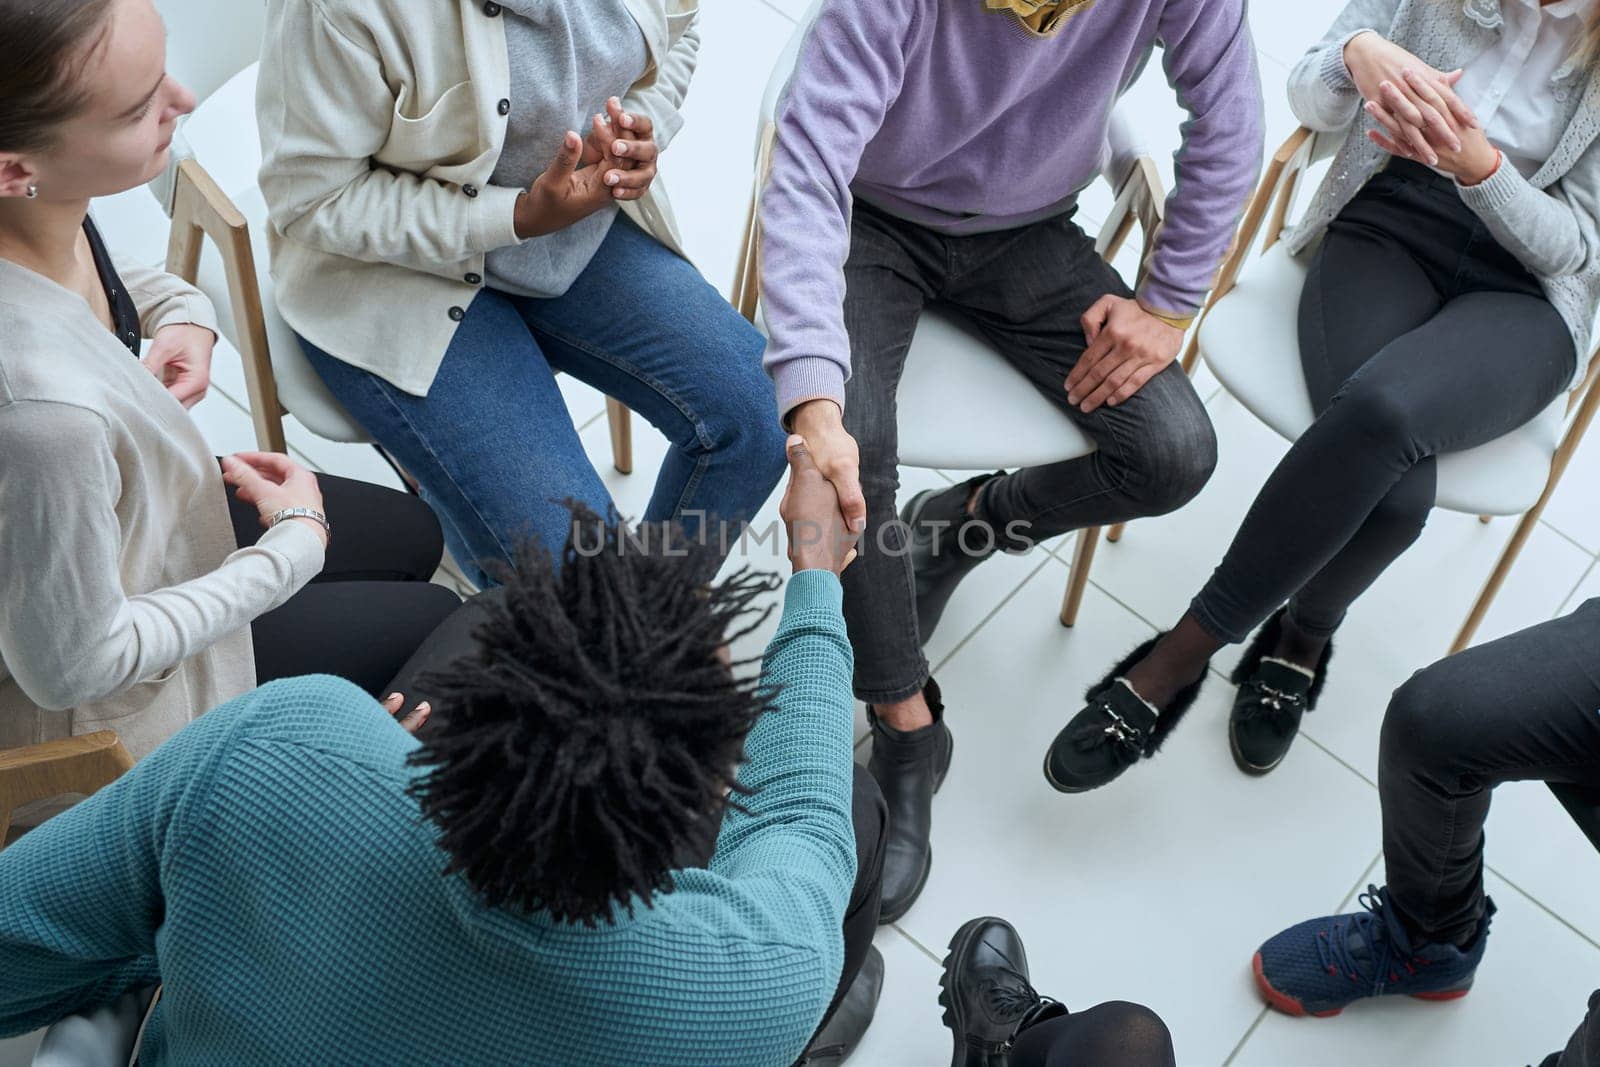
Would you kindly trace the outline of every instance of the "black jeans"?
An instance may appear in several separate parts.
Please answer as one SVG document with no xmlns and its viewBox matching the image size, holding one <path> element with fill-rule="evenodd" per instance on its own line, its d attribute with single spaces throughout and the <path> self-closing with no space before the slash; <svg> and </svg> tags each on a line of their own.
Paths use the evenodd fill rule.
<svg viewBox="0 0 1600 1067">
<path fill-rule="evenodd" d="M 838 988 L 819 1029 L 828 1021 L 864 963 L 878 926 L 888 814 L 886 803 L 874 778 L 858 763 L 854 767 L 852 811 L 858 861 L 857 876 L 843 921 L 844 963 Z M 393 689 L 407 694 L 408 703 L 429 699 L 437 709 L 423 730 L 448 729 L 449 712 L 429 694 L 428 673 L 474 651 L 473 631 L 481 620 L 484 606 L 505 595 L 503 589 L 493 589 L 467 600 L 435 630 L 394 678 Z M 708 825 L 689 846 L 682 860 L 684 867 L 705 867 L 715 848 L 720 821 Z"/>
<path fill-rule="evenodd" d="M 1170 1034 L 1162 1020 L 1151 1009 L 1125 1002 L 1109 1002 L 1084 1011 L 1053 1019 L 1023 1030 L 1017 1036 L 1008 1061 L 1011 1067 L 1175 1067 L 1176 1060 Z"/>
<path fill-rule="evenodd" d="M 354 480 L 318 474 L 325 509 L 334 531 L 322 573 L 280 607 L 257 618 L 251 626 L 258 683 L 319 672 L 346 678 L 380 699 L 397 690 L 392 680 L 425 639 L 461 602 L 454 592 L 430 582 L 443 557 L 443 540 L 439 521 L 424 502 L 400 492 Z M 228 500 L 238 546 L 253 545 L 263 532 L 256 509 L 238 500 L 230 489 Z"/>
<path fill-rule="evenodd" d="M 858 442 L 868 519 L 856 562 L 843 574 L 846 618 L 856 657 L 855 695 L 874 704 L 904 699 L 922 690 L 930 672 L 919 641 L 912 568 L 896 511 L 898 472 L 896 395 L 910 344 L 923 308 L 935 303 L 954 313 L 996 348 L 1095 443 L 1098 451 L 1081 459 L 1024 469 L 992 482 L 985 491 L 981 515 L 1001 541 L 1009 528 L 1036 542 L 1077 529 L 1167 513 L 1190 501 L 1206 483 L 1216 463 L 1216 440 L 1205 408 L 1179 366 L 1169 366 L 1123 404 L 1086 415 L 1068 403 L 1064 381 L 1087 345 L 1080 319 L 1091 304 L 1106 294 L 1133 295 L 1069 215 L 1003 232 L 951 238 L 856 202 L 844 310 L 852 356 L 852 375 L 846 386 L 845 427 Z M 924 419 L 1004 418 L 1006 412 L 924 412 Z"/>
<path fill-rule="evenodd" d="M 1382 728 L 1379 775 L 1388 884 L 1392 903 L 1412 933 L 1430 942 L 1458 942 L 1475 930 L 1484 909 L 1482 869 L 1484 833 L 1493 787 L 1505 781 L 1536 780 L 1600 787 L 1600 605 L 1596 598 L 1565 617 L 1460 653 L 1416 674 L 1395 693 Z"/>
<path fill-rule="evenodd" d="M 1436 497 L 1436 455 L 1479 446 L 1515 430 L 1542 412 L 1571 380 L 1577 357 L 1569 330 L 1534 278 L 1460 200 L 1451 181 L 1419 165 L 1399 160 L 1373 179 L 1334 220 L 1315 254 L 1301 299 L 1299 350 L 1317 419 L 1292 447 L 1261 490 L 1220 566 L 1191 605 L 1191 613 L 1217 639 L 1237 643 L 1287 599 L 1295 626 L 1308 635 L 1330 635 L 1358 596 L 1419 536 Z"/>
</svg>

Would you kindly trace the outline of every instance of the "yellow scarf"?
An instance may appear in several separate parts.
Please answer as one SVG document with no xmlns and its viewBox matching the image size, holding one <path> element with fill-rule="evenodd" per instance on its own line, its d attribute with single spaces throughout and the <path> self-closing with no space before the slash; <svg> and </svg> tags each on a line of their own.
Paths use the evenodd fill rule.
<svg viewBox="0 0 1600 1067">
<path fill-rule="evenodd" d="M 985 0 L 988 9 L 994 11 L 1007 11 L 1014 15 L 1025 28 L 1038 36 L 1049 36 L 1060 30 L 1073 15 L 1093 4 L 1096 0 Z"/>
</svg>

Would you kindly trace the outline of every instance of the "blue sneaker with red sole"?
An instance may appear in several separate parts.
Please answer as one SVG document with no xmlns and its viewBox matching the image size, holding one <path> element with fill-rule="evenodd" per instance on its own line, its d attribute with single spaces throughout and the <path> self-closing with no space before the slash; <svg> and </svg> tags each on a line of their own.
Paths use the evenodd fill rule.
<svg viewBox="0 0 1600 1067">
<path fill-rule="evenodd" d="M 1365 911 L 1309 920 L 1285 930 L 1264 943 L 1252 959 L 1255 984 L 1268 1005 L 1291 1016 L 1333 1017 L 1358 999 L 1396 994 L 1434 1002 L 1458 999 L 1469 992 L 1486 945 L 1489 923 L 1496 906 L 1489 900 L 1478 930 L 1468 947 L 1418 942 L 1407 932 L 1389 902 L 1387 889 L 1371 886 L 1359 899 Z"/>
</svg>

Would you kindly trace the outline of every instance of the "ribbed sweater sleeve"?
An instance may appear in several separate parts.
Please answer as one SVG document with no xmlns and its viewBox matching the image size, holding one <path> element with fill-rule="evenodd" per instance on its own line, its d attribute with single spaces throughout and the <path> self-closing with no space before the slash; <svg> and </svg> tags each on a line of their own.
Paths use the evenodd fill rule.
<svg viewBox="0 0 1600 1067">
<path fill-rule="evenodd" d="M 880 0 L 874 3 L 832 2 L 824 5 L 802 44 L 794 73 L 777 106 L 776 141 L 760 210 L 763 238 L 761 252 L 762 300 L 771 341 L 764 362 L 775 383 L 779 413 L 783 419 L 801 402 L 825 397 L 844 405 L 844 384 L 850 373 L 850 348 L 843 318 L 844 266 L 850 250 L 851 186 L 863 154 L 902 88 L 907 43 L 917 23 L 918 0 Z"/>
<path fill-rule="evenodd" d="M 125 538 L 114 507 L 122 492 L 122 479 L 103 418 L 89 409 L 48 401 L 18 401 L 0 409 L 0 528 L 0 569 L 16 586 L 0 600 L 0 656 L 25 694 L 42 708 L 60 711 L 110 696 L 163 675 L 191 656 L 284 602 L 320 572 L 325 558 L 322 542 L 304 523 L 284 523 L 264 534 L 256 544 L 230 553 L 215 570 L 181 584 L 131 593 L 124 588 L 120 564 Z"/>
<path fill-rule="evenodd" d="M 1401 0 L 1353 0 L 1341 13 L 1326 34 L 1307 51 L 1291 72 L 1288 84 L 1288 95 L 1291 109 L 1301 124 L 1317 132 L 1331 132 L 1345 129 L 1357 118 L 1361 97 L 1344 62 L 1344 47 L 1358 34 L 1369 31 L 1387 34 L 1395 18 Z"/>
<path fill-rule="evenodd" d="M 1259 174 L 1264 135 L 1263 108 L 1259 76 L 1243 0 L 1171 0 L 1162 12 L 1159 30 L 1165 74 L 1188 118 L 1182 125 L 1182 144 L 1175 158 L 1175 183 L 1147 273 L 1139 287 L 1139 300 L 1149 311 L 1182 323 L 1197 314 L 1222 262 L 1238 219 Z"/>
<path fill-rule="evenodd" d="M 204 798 L 227 737 L 237 726 L 240 716 L 220 712 L 202 717 L 173 737 L 116 782 L 29 833 L 0 854 L 0 1038 L 21 1034 L 53 1023 L 64 1016 L 112 1003 L 124 992 L 158 982 L 155 938 L 165 919 L 164 880 L 182 846 L 187 812 Z"/>
</svg>

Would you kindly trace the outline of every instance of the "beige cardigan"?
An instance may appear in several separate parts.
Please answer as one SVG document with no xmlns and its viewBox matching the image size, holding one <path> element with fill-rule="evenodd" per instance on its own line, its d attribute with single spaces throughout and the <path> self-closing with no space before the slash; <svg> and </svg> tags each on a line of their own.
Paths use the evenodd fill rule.
<svg viewBox="0 0 1600 1067">
<path fill-rule="evenodd" d="M 426 395 L 464 310 L 482 286 L 486 252 L 515 243 L 514 204 L 524 189 L 490 185 L 504 142 L 510 78 L 504 19 L 497 4 L 483 0 L 269 0 L 256 107 L 264 158 L 259 183 L 270 212 L 269 244 L 279 307 L 287 323 L 314 345 L 415 395 Z M 651 66 L 624 98 L 625 107 L 650 115 L 663 146 L 682 125 L 680 110 L 698 53 L 696 0 L 624 0 L 645 38 Z M 675 222 L 659 178 L 648 196 L 624 207 L 635 221 L 674 252 L 683 253 Z"/>
<path fill-rule="evenodd" d="M 322 541 L 302 523 L 283 523 L 249 549 L 237 550 L 218 462 L 190 415 L 95 316 L 80 296 L 21 266 L 0 259 L 0 748 L 110 728 L 137 759 L 196 716 L 256 685 L 249 622 L 284 601 L 321 570 Z M 191 322 L 216 330 L 213 309 L 202 294 L 165 272 L 117 264 L 147 337 L 165 325 Z"/>
</svg>

